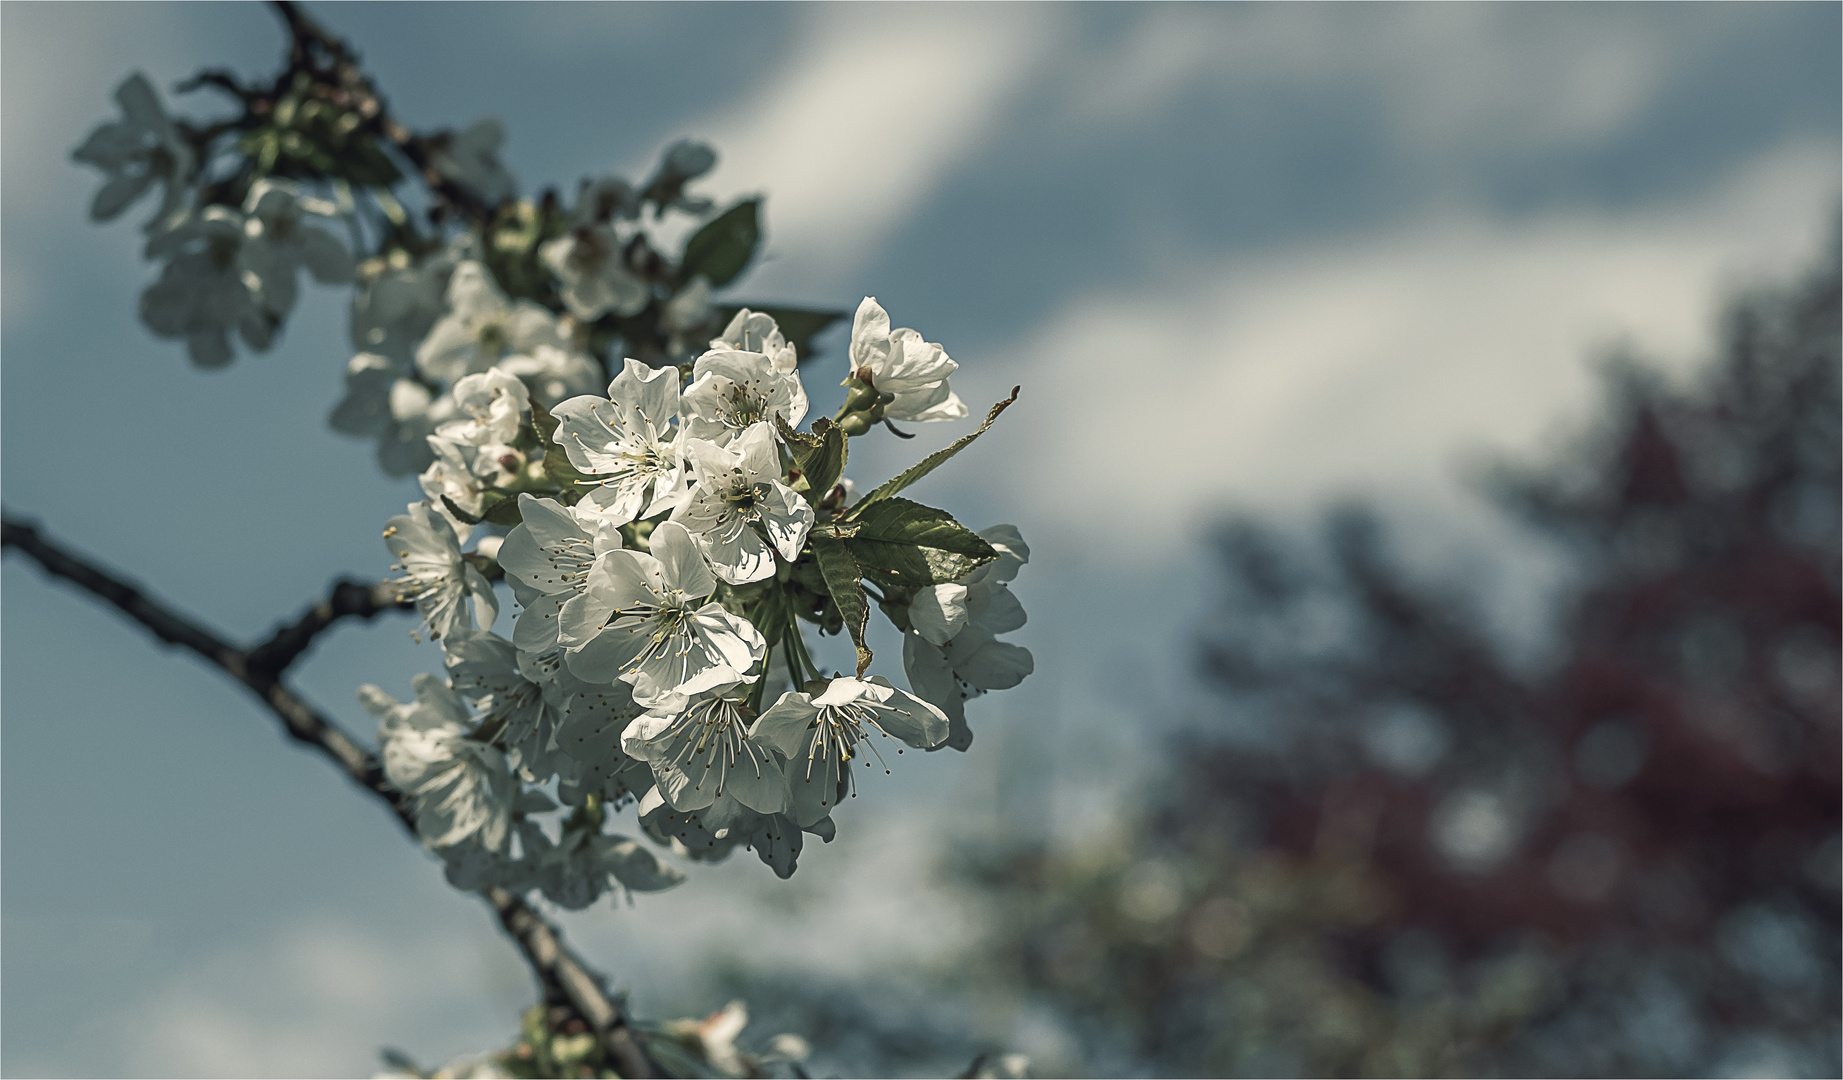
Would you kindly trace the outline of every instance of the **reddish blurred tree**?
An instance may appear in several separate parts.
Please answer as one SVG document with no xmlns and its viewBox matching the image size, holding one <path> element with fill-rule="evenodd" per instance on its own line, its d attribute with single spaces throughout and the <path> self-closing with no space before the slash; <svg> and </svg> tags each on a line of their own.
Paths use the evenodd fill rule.
<svg viewBox="0 0 1843 1080">
<path fill-rule="evenodd" d="M 1500 469 L 1490 486 L 1509 508 L 1571 552 L 1577 572 L 1558 624 L 1557 659 L 1533 673 L 1511 662 L 1464 597 L 1414 580 L 1389 557 L 1382 527 L 1362 509 L 1332 515 L 1321 555 L 1252 521 L 1233 522 L 1219 534 L 1230 594 L 1204 654 L 1205 675 L 1225 701 L 1221 728 L 1187 735 L 1142 827 L 1110 851 L 1061 856 L 995 851 L 968 868 L 1001 898 L 988 961 L 997 976 L 1068 1019 L 1087 1069 L 1118 1074 L 1837 1074 L 1839 1004 L 1839 280 L 1835 256 L 1800 285 L 1744 299 L 1731 309 L 1719 361 L 1693 390 L 1678 389 L 1629 360 L 1611 364 L 1611 405 L 1593 435 L 1563 462 L 1541 470 Z"/>
</svg>

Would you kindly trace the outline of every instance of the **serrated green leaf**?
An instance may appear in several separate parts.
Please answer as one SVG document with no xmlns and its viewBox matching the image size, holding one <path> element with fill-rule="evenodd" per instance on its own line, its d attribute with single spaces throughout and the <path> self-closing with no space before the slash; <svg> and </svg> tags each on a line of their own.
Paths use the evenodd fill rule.
<svg viewBox="0 0 1843 1080">
<path fill-rule="evenodd" d="M 948 513 L 901 498 L 891 498 L 867 507 L 854 523 L 856 531 L 835 530 L 855 559 L 863 577 L 884 585 L 919 588 L 956 581 L 999 556 L 989 543 L 954 520 Z M 814 535 L 831 526 L 816 527 Z"/>
<path fill-rule="evenodd" d="M 679 280 L 689 282 L 695 275 L 703 274 L 714 288 L 726 285 L 742 273 L 753 257 L 760 238 L 758 219 L 759 199 L 749 199 L 739 203 L 703 226 L 687 241 L 679 266 Z"/>
<path fill-rule="evenodd" d="M 863 573 L 849 546 L 850 542 L 830 534 L 825 526 L 820 526 L 810 533 L 812 550 L 829 592 L 844 621 L 855 647 L 858 676 L 862 676 L 871 664 L 873 654 L 864 642 L 869 613 L 869 602 L 861 584 Z"/>
<path fill-rule="evenodd" d="M 719 307 L 721 320 L 725 325 L 743 308 L 768 315 L 774 319 L 782 335 L 797 351 L 799 364 L 803 365 L 822 354 L 811 346 L 811 340 L 834 322 L 848 318 L 850 312 L 817 310 L 778 306 L 727 305 Z"/>
<path fill-rule="evenodd" d="M 811 434 L 798 432 L 791 428 L 780 415 L 776 414 L 774 421 L 793 458 L 800 475 L 791 486 L 816 508 L 830 491 L 844 471 L 848 454 L 848 441 L 842 430 L 823 417 L 815 420 Z"/>
<path fill-rule="evenodd" d="M 920 462 L 881 485 L 847 511 L 844 517 L 851 519 L 859 517 L 865 509 L 887 499 L 916 482 L 963 449 L 990 428 L 1000 414 L 1016 400 L 1021 387 L 1014 387 L 1010 396 L 992 407 L 983 423 L 973 432 L 957 440 L 947 447 L 929 455 Z"/>
</svg>

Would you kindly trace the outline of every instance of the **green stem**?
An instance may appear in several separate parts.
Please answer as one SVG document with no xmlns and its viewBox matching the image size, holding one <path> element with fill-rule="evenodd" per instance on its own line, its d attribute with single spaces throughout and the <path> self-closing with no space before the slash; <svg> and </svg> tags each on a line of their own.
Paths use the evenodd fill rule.
<svg viewBox="0 0 1843 1080">
<path fill-rule="evenodd" d="M 789 654 L 790 667 L 794 668 L 797 679 L 797 688 L 803 686 L 807 680 L 805 672 L 810 672 L 813 679 L 823 678 L 822 674 L 807 652 L 797 617 L 790 614 L 788 627 L 783 636 L 784 642 L 792 642 L 792 650 Z M 805 673 L 799 670 L 799 665 L 804 662 Z"/>
</svg>

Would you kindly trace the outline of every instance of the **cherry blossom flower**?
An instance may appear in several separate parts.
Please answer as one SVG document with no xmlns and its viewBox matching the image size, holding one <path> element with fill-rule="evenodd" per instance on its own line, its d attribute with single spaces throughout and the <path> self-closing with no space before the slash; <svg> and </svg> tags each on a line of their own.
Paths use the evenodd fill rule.
<svg viewBox="0 0 1843 1080">
<path fill-rule="evenodd" d="M 411 680 L 417 700 L 407 704 L 398 702 L 373 684 L 359 688 L 360 701 L 379 719 L 377 739 L 386 776 L 392 785 L 411 798 L 419 834 L 431 847 L 446 847 L 474 839 L 487 851 L 502 850 L 509 832 L 512 798 L 517 789 L 503 755 L 492 746 L 469 736 L 470 717 L 463 699 L 436 676 L 422 673 Z"/>
<path fill-rule="evenodd" d="M 631 687 L 624 682 L 615 681 L 591 686 L 585 684 L 565 702 L 556 735 L 558 746 L 576 765 L 559 786 L 559 794 L 566 803 L 581 803 L 584 796 L 594 795 L 610 805 L 645 793 L 655 782 L 649 764 L 626 755 L 621 746 L 622 735 L 631 724 L 648 710 L 634 700 Z"/>
<path fill-rule="evenodd" d="M 329 417 L 329 423 L 336 431 L 377 440 L 377 458 L 383 471 L 390 476 L 410 475 L 426 469 L 436 457 L 426 438 L 452 415 L 453 400 L 445 395 L 437 395 L 416 379 L 411 362 L 376 353 L 360 352 L 349 360 L 345 378 L 346 394 Z"/>
<path fill-rule="evenodd" d="M 986 691 L 1013 687 L 1034 671 L 1034 661 L 1027 648 L 996 640 L 996 635 L 1023 627 L 1027 615 L 1007 585 L 1029 558 L 1029 549 L 1014 526 L 1000 524 L 979 533 L 998 551 L 1001 558 L 978 568 L 960 582 L 919 590 L 908 609 L 911 628 L 904 636 L 904 669 L 914 693 L 942 708 L 953 727 L 945 745 L 964 751 L 973 738 L 964 716 L 964 702 Z"/>
<path fill-rule="evenodd" d="M 683 812 L 704 810 L 720 802 L 735 802 L 759 814 L 776 814 L 787 809 L 787 786 L 779 751 L 770 743 L 752 736 L 750 728 L 755 716 L 748 706 L 742 684 L 710 689 L 690 699 L 676 694 L 632 723 L 623 735 L 622 746 L 629 756 L 651 763 L 661 791 L 675 810 Z M 723 806 L 706 815 L 706 820 L 730 821 L 740 816 L 735 807 Z"/>
<path fill-rule="evenodd" d="M 309 216 L 329 218 L 337 213 L 335 206 L 324 200 L 302 197 L 291 184 L 261 179 L 252 185 L 243 206 L 245 239 L 238 252 L 240 268 L 255 279 L 255 294 L 261 306 L 278 322 L 285 319 L 297 301 L 299 269 L 304 268 L 322 284 L 344 284 L 352 281 L 355 263 L 342 242 L 329 233 L 308 223 Z"/>
<path fill-rule="evenodd" d="M 775 320 L 768 314 L 743 308 L 738 310 L 722 333 L 708 344 L 712 350 L 728 350 L 761 353 L 772 359 L 774 369 L 780 373 L 797 369 L 797 354 L 793 345 L 786 341 Z M 789 425 L 797 423 L 789 417 Z"/>
<path fill-rule="evenodd" d="M 515 625 L 514 642 L 525 652 L 544 653 L 558 648 L 557 616 L 562 604 L 582 592 L 597 556 L 624 546 L 619 526 L 626 522 L 586 502 L 566 509 L 554 499 L 521 494 L 518 503 L 522 520 L 507 536 L 496 557 L 506 573 L 538 594 L 526 601 Z"/>
<path fill-rule="evenodd" d="M 646 307 L 652 296 L 651 288 L 624 265 L 621 241 L 614 228 L 607 223 L 579 222 L 566 234 L 542 245 L 539 257 L 563 284 L 557 293 L 571 314 L 584 321 L 593 321 L 608 312 L 623 317 L 635 314 Z"/>
<path fill-rule="evenodd" d="M 837 677 L 819 695 L 789 691 L 761 716 L 753 734 L 774 744 L 788 759 L 787 776 L 791 799 L 789 814 L 803 828 L 827 817 L 852 787 L 848 765 L 862 753 L 860 746 L 872 735 L 896 738 L 910 746 L 926 750 L 942 743 L 948 736 L 948 720 L 941 710 L 928 702 L 897 689 L 877 675 L 864 679 Z"/>
<path fill-rule="evenodd" d="M 482 263 L 469 259 L 456 266 L 450 278 L 446 296 L 448 312 L 436 322 L 417 349 L 416 361 L 421 373 L 432 379 L 452 382 L 468 374 L 487 371 L 511 355 L 530 355 L 540 344 L 570 351 L 569 342 L 551 312 L 529 300 L 509 301 Z"/>
<path fill-rule="evenodd" d="M 558 842 L 552 844 L 536 829 L 529 830 L 535 836 L 526 842 L 534 867 L 534 877 L 547 898 L 568 910 L 582 910 L 606 891 L 611 879 L 631 892 L 655 892 L 670 888 L 684 881 L 684 873 L 660 861 L 652 852 L 633 839 L 616 834 L 604 834 L 594 827 L 566 825 Z"/>
<path fill-rule="evenodd" d="M 771 426 L 761 422 L 744 431 L 728 448 L 697 438 L 685 439 L 685 454 L 697 473 L 697 482 L 673 512 L 671 519 L 688 529 L 719 578 L 733 585 L 771 578 L 775 572 L 774 551 L 790 562 L 796 559 L 816 518 L 812 506 L 783 482 L 777 439 Z"/>
<path fill-rule="evenodd" d="M 747 620 L 707 600 L 717 583 L 685 528 L 669 521 L 652 530 L 650 554 L 624 549 L 599 554 L 590 570 L 583 591 L 563 605 L 559 615 L 559 640 L 567 652 L 566 663 L 577 676 L 594 684 L 622 680 L 632 686 L 635 700 L 650 708 L 675 693 L 687 695 L 758 676 L 748 674 L 763 658 L 767 643 Z"/>
<path fill-rule="evenodd" d="M 895 395 L 883 412 L 888 419 L 922 422 L 961 419 L 969 413 L 966 405 L 950 388 L 949 377 L 958 367 L 938 344 L 924 341 L 918 332 L 907 328 L 892 331 L 889 316 L 873 297 L 865 297 L 856 313 L 849 349 L 852 372 L 867 371 L 877 392 Z"/>
<path fill-rule="evenodd" d="M 436 430 L 440 437 L 453 443 L 476 447 L 512 443 L 530 413 L 526 388 L 516 376 L 502 369 L 495 369 L 462 377 L 449 392 L 459 416 Z"/>
<path fill-rule="evenodd" d="M 143 73 L 136 72 L 120 83 L 113 94 L 124 115 L 121 120 L 99 125 L 71 155 L 74 160 L 95 166 L 109 177 L 92 201 L 89 215 L 96 221 L 109 221 L 142 197 L 151 185 L 158 181 L 164 189 L 160 209 L 153 220 L 160 221 L 179 208 L 196 164 L 196 155 L 163 110 L 153 86 Z"/>
<path fill-rule="evenodd" d="M 569 398 L 594 393 L 599 387 L 604 374 L 601 365 L 581 351 L 539 343 L 526 352 L 509 355 L 500 360 L 496 369 L 510 373 L 522 380 L 531 396 L 547 409 Z"/>
<path fill-rule="evenodd" d="M 235 329 L 249 347 L 262 352 L 272 343 L 275 323 L 256 298 L 260 282 L 251 274 L 246 274 L 238 257 L 245 238 L 243 213 L 233 208 L 213 205 L 199 211 L 181 210 L 163 221 L 161 230 L 151 237 L 145 249 L 148 258 L 168 258 L 158 280 L 143 292 L 140 303 L 140 317 L 157 337 L 185 339 L 192 363 L 205 369 L 226 366 L 234 357 L 228 334 Z"/>
<path fill-rule="evenodd" d="M 415 602 L 424 617 L 423 627 L 433 638 L 442 639 L 456 632 L 490 627 L 498 611 L 491 587 L 479 570 L 462 558 L 456 532 L 447 520 L 433 511 L 428 500 L 409 505 L 407 514 L 391 517 L 383 534 L 388 548 L 401 561 L 396 568 L 406 572 L 396 583 L 398 599 Z M 467 608 L 471 600 L 473 617 L 470 621 Z"/>
<path fill-rule="evenodd" d="M 553 750 L 556 717 L 548 708 L 541 685 L 526 676 L 513 643 L 490 632 L 458 633 L 442 639 L 444 659 L 454 691 L 472 703 L 480 715 L 474 737 L 506 748 L 511 768 L 522 769 L 533 782 L 553 776 L 555 770 L 540 774 L 543 764 Z"/>
<path fill-rule="evenodd" d="M 716 348 L 701 355 L 694 364 L 692 382 L 684 392 L 682 406 L 686 435 L 726 446 L 756 423 L 771 423 L 777 414 L 790 426 L 797 426 L 806 415 L 809 402 L 798 374 L 793 348 L 782 346 L 773 354 Z"/>
<path fill-rule="evenodd" d="M 679 415 L 679 377 L 676 368 L 653 369 L 629 357 L 607 389 L 607 398 L 589 395 L 568 399 L 550 410 L 559 423 L 554 438 L 576 469 L 597 479 L 588 497 L 603 509 L 629 520 L 652 516 L 673 503 L 681 489 L 683 475 L 673 422 Z"/>
<path fill-rule="evenodd" d="M 473 194 L 490 208 L 517 195 L 517 180 L 499 160 L 498 151 L 506 139 L 502 122 L 497 117 L 486 117 L 478 120 L 461 132 L 448 134 L 436 144 L 430 158 L 430 165 L 437 173 Z"/>
</svg>

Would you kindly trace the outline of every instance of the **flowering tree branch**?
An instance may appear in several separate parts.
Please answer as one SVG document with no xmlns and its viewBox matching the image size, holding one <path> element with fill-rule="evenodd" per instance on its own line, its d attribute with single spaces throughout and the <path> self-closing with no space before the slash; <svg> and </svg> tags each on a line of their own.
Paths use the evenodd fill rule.
<svg viewBox="0 0 1843 1080">
<path fill-rule="evenodd" d="M 388 588 L 344 580 L 337 582 L 327 598 L 256 646 L 241 648 L 111 573 L 44 538 L 34 525 L 8 515 L 0 519 L 0 548 L 26 553 L 52 575 L 66 580 L 109 603 L 166 643 L 186 648 L 250 690 L 278 717 L 288 735 L 330 758 L 361 787 L 388 805 L 399 821 L 415 835 L 415 819 L 404 796 L 388 784 L 379 760 L 337 725 L 283 685 L 281 676 L 311 645 L 316 636 L 343 618 L 370 619 L 383 612 L 406 609 Z M 567 1007 L 601 1038 L 609 1058 L 623 1077 L 649 1077 L 661 1073 L 632 1029 L 619 999 L 606 990 L 605 981 L 566 946 L 557 928 L 515 894 L 494 887 L 481 893 L 504 929 L 517 944 L 542 989 L 547 1005 Z"/>
</svg>

